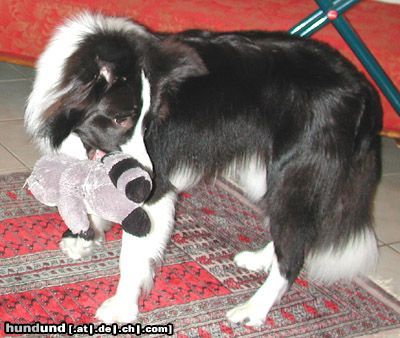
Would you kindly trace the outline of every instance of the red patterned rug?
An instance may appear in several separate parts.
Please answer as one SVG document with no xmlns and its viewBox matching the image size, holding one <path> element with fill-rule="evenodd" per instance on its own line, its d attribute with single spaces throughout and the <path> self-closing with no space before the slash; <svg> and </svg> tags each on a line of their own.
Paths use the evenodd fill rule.
<svg viewBox="0 0 400 338">
<path fill-rule="evenodd" d="M 221 181 L 212 186 L 201 186 L 180 195 L 180 201 L 177 207 L 176 227 L 166 253 L 163 267 L 158 271 L 153 292 L 146 298 L 140 299 L 141 313 L 138 322 L 144 325 L 173 323 L 175 337 L 232 337 L 236 336 L 257 337 L 339 337 L 363 335 L 400 327 L 400 304 L 371 282 L 367 280 L 358 280 L 349 285 L 338 283 L 330 287 L 310 282 L 302 275 L 283 298 L 280 304 L 273 307 L 263 328 L 257 329 L 229 323 L 225 318 L 226 311 L 249 298 L 265 279 L 265 275 L 246 271 L 235 266 L 232 261 L 233 255 L 242 250 L 259 248 L 269 241 L 268 229 L 263 226 L 259 219 L 257 209 L 245 200 L 240 193 Z M 22 187 L 27 175 L 22 173 L 0 177 L 0 337 L 4 332 L 5 323 L 71 323 L 76 324 L 95 323 L 94 315 L 97 308 L 104 300 L 114 294 L 118 279 L 118 255 L 120 247 L 121 229 L 116 225 L 107 233 L 105 245 L 97 249 L 92 257 L 78 261 L 71 261 L 58 250 L 58 241 L 66 227 L 54 209 L 45 207 L 38 202 Z"/>
</svg>

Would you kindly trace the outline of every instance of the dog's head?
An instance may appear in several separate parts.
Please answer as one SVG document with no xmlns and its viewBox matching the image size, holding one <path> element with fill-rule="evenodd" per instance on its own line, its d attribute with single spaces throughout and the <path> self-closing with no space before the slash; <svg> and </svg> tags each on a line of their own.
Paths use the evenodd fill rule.
<svg viewBox="0 0 400 338">
<path fill-rule="evenodd" d="M 143 111 L 143 73 L 150 82 L 150 99 L 152 107 L 147 107 L 155 118 L 165 118 L 168 112 L 168 106 L 165 102 L 167 94 L 173 92 L 185 78 L 206 73 L 205 67 L 197 53 L 191 48 L 171 39 L 159 38 L 139 25 L 122 19 L 86 14 L 84 16 L 68 22 L 58 30 L 38 62 L 38 71 L 33 91 L 29 99 L 26 114 L 26 123 L 28 131 L 37 139 L 44 139 L 51 149 L 57 149 L 70 133 L 76 133 L 81 139 L 89 155 L 96 149 L 108 152 L 116 150 L 131 137 L 136 124 Z"/>
<path fill-rule="evenodd" d="M 61 80 L 53 90 L 56 95 L 55 101 L 43 111 L 41 117 L 44 122 L 42 126 L 41 137 L 47 138 L 53 148 L 59 147 L 65 138 L 72 132 L 79 135 L 88 152 L 97 148 L 106 152 L 117 150 L 120 144 L 126 141 L 130 136 L 141 109 L 141 84 L 139 66 L 140 59 L 131 43 L 123 36 L 99 33 L 82 40 L 75 52 L 66 59 L 62 72 Z"/>
</svg>

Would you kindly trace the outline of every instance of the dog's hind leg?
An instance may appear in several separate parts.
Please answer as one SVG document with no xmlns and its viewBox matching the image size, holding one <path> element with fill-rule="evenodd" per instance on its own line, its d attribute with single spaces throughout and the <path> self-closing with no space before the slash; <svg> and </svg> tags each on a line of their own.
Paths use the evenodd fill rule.
<svg viewBox="0 0 400 338">
<path fill-rule="evenodd" d="M 270 272 L 267 279 L 264 283 L 250 299 L 246 302 L 237 306 L 231 310 L 227 312 L 227 316 L 230 321 L 237 323 L 242 322 L 249 326 L 261 326 L 264 322 L 266 316 L 273 305 L 278 301 L 288 288 L 288 280 L 282 275 L 278 261 L 275 253 L 273 252 Z M 264 250 L 270 251 L 273 246 L 272 241 Z M 262 257 L 259 252 L 253 255 L 259 255 L 258 258 Z"/>
<path fill-rule="evenodd" d="M 235 257 L 235 261 L 239 266 L 248 268 L 252 270 L 268 269 L 271 264 L 269 275 L 264 283 L 248 301 L 227 312 L 227 316 L 229 320 L 236 323 L 242 322 L 249 326 L 259 326 L 263 324 L 269 311 L 273 305 L 277 303 L 293 282 L 298 275 L 304 263 L 304 242 L 294 233 L 290 236 L 281 239 L 278 234 L 277 242 L 271 242 L 262 250 L 255 252 L 244 252 L 239 254 Z"/>
<path fill-rule="evenodd" d="M 254 270 L 267 269 L 271 265 L 269 274 L 265 282 L 248 301 L 227 312 L 227 318 L 234 323 L 242 322 L 249 326 L 259 326 L 263 324 L 272 306 L 278 302 L 297 277 L 303 265 L 306 252 L 306 242 L 312 238 L 313 234 L 309 229 L 313 227 L 311 215 L 313 210 L 307 207 L 304 198 L 299 198 L 300 190 L 292 188 L 289 195 L 279 186 L 273 186 L 266 199 L 273 201 L 268 204 L 272 241 L 263 249 L 254 253 L 245 252 L 235 256 L 235 262 L 241 266 Z"/>
</svg>

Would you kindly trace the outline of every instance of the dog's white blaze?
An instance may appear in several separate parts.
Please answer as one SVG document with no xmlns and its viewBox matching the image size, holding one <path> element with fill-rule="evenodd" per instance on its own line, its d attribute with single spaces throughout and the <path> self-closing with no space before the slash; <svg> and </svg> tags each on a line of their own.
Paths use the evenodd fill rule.
<svg viewBox="0 0 400 338">
<path fill-rule="evenodd" d="M 155 203 L 150 205 L 144 205 L 143 207 L 149 216 L 151 221 L 151 231 L 147 236 L 138 238 L 123 231 L 121 254 L 120 255 L 120 278 L 116 294 L 101 305 L 96 314 L 97 318 L 105 322 L 129 322 L 135 320 L 138 312 L 137 303 L 141 290 L 149 291 L 152 285 L 153 271 L 152 266 L 153 262 L 161 260 L 162 256 L 171 233 L 174 222 L 174 217 L 176 194 L 171 191 Z"/>
<path fill-rule="evenodd" d="M 351 239 L 345 246 L 340 246 L 337 248 L 328 248 L 324 251 L 319 251 L 309 256 L 306 263 L 306 268 L 309 278 L 327 283 L 331 283 L 340 279 L 349 280 L 360 274 L 365 275 L 373 272 L 376 267 L 378 259 L 378 249 L 375 235 L 372 230 L 366 229 L 356 237 Z"/>
<path fill-rule="evenodd" d="M 74 157 L 81 160 L 87 160 L 87 153 L 85 148 L 79 136 L 75 134 L 72 133 L 64 140 L 59 149 L 58 152 L 61 153 L 65 154 L 69 156 Z"/>
<path fill-rule="evenodd" d="M 267 180 L 266 165 L 264 160 L 260 158 L 257 154 L 254 154 L 249 156 L 245 156 L 244 158 L 236 159 L 229 165 L 222 175 L 228 179 L 232 180 L 238 184 L 239 186 L 252 201 L 258 201 L 265 195 L 267 188 Z"/>
<path fill-rule="evenodd" d="M 261 326 L 264 322 L 267 315 L 273 305 L 277 303 L 288 288 L 288 282 L 286 278 L 280 274 L 278 261 L 274 252 L 272 259 L 271 270 L 265 282 L 248 301 L 238 306 L 227 312 L 227 316 L 230 321 L 234 323 L 243 322 L 250 326 Z"/>
<path fill-rule="evenodd" d="M 115 31 L 124 32 L 133 32 L 144 35 L 147 34 L 144 28 L 124 18 L 105 17 L 99 14 L 93 14 L 85 12 L 67 21 L 62 25 L 58 27 L 43 53 L 40 56 L 36 65 L 36 75 L 32 91 L 27 101 L 27 105 L 25 113 L 25 125 L 26 129 L 30 135 L 34 136 L 43 122 L 43 114 L 45 110 L 57 101 L 61 96 L 69 91 L 72 86 L 68 86 L 61 90 L 59 87 L 67 60 L 77 49 L 79 45 L 87 36 L 101 31 L 106 32 L 111 32 Z M 41 151 L 45 153 L 51 152 L 51 146 L 44 140 L 39 137 L 34 137 Z"/>
<path fill-rule="evenodd" d="M 150 84 L 147 78 L 145 76 L 143 71 L 141 75 L 142 79 L 142 100 L 143 104 L 139 119 L 136 124 L 133 135 L 129 141 L 125 144 L 121 146 L 122 151 L 134 157 L 143 165 L 152 171 L 153 166 L 144 143 L 144 138 L 143 121 L 146 114 L 149 111 L 151 99 Z"/>
</svg>

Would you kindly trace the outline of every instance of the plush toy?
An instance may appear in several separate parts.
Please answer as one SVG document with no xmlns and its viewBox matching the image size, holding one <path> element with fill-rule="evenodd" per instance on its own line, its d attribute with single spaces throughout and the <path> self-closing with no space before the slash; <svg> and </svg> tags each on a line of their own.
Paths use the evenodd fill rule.
<svg viewBox="0 0 400 338">
<path fill-rule="evenodd" d="M 87 240 L 94 238 L 94 232 L 89 223 L 88 214 L 97 215 L 107 220 L 121 224 L 122 228 L 129 233 L 141 237 L 149 233 L 151 224 L 148 215 L 141 206 L 151 193 L 152 183 L 149 173 L 133 158 L 120 152 L 115 152 L 105 155 L 101 160 L 78 160 L 62 154 L 45 156 L 39 159 L 35 165 L 32 172 L 27 181 L 30 190 L 37 200 L 48 206 L 57 206 L 61 216 L 71 232 Z"/>
</svg>

